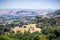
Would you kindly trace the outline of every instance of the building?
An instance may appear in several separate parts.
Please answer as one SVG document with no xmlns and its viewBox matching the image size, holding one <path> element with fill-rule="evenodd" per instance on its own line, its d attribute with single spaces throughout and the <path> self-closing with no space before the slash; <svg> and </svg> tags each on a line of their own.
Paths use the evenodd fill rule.
<svg viewBox="0 0 60 40">
<path fill-rule="evenodd" d="M 19 31 L 23 33 L 26 31 L 30 31 L 32 33 L 38 31 L 40 33 L 41 33 L 41 29 L 36 27 L 36 24 L 27 24 L 29 25 L 24 25 L 21 27 L 17 26 L 13 28 L 11 28 L 11 31 L 14 31 L 16 34 L 18 30 Z"/>
</svg>

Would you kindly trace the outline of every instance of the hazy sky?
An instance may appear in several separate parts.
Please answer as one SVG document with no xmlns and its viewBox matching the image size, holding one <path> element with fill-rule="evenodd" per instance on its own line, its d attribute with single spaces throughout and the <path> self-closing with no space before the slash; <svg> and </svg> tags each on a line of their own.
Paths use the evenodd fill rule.
<svg viewBox="0 0 60 40">
<path fill-rule="evenodd" d="M 14 8 L 19 9 L 17 8 L 26 9 L 60 9 L 60 0 L 0 0 L 0 9 L 4 9 L 9 8 L 7 9 Z"/>
</svg>

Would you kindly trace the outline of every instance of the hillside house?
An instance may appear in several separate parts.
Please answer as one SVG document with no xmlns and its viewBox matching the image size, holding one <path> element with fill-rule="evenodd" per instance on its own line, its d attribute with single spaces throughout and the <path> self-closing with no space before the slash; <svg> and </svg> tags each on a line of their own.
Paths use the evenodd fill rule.
<svg viewBox="0 0 60 40">
<path fill-rule="evenodd" d="M 30 31 L 32 33 L 38 31 L 40 33 L 41 33 L 41 29 L 36 27 L 36 24 L 27 24 L 29 25 L 24 25 L 21 27 L 17 26 L 13 28 L 11 28 L 11 31 L 14 31 L 16 34 L 18 30 L 19 31 L 23 33 L 26 31 Z"/>
</svg>

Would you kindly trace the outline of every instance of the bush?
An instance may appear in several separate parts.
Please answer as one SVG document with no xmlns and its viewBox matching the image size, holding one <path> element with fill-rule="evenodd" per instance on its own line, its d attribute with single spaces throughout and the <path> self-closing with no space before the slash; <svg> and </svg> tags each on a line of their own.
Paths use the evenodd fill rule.
<svg viewBox="0 0 60 40">
<path fill-rule="evenodd" d="M 47 40 L 47 39 L 46 35 L 42 34 L 39 36 L 40 40 Z"/>
</svg>

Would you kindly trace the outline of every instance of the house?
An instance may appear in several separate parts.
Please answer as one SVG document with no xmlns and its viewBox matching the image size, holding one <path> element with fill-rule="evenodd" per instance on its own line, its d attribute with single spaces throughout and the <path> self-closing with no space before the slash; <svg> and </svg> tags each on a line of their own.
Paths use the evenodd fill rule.
<svg viewBox="0 0 60 40">
<path fill-rule="evenodd" d="M 41 29 L 36 27 L 36 24 L 27 24 L 29 25 L 24 25 L 21 27 L 17 26 L 13 28 L 11 28 L 11 31 L 14 31 L 16 34 L 18 30 L 19 31 L 23 33 L 26 31 L 30 31 L 32 33 L 38 31 L 40 33 L 41 33 Z"/>
</svg>

